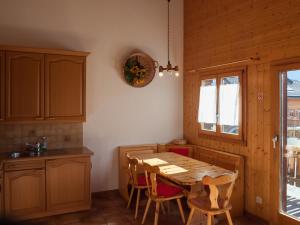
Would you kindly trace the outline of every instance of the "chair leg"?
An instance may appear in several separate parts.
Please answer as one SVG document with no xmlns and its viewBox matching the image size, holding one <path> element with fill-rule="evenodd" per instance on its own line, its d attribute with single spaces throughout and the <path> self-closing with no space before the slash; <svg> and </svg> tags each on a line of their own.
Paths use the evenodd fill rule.
<svg viewBox="0 0 300 225">
<path fill-rule="evenodd" d="M 212 222 L 211 218 L 213 217 L 209 214 L 207 214 L 207 225 L 212 225 L 212 223 L 210 222 Z"/>
<path fill-rule="evenodd" d="M 161 202 L 161 206 L 163 214 L 165 215 L 166 213 L 165 207 L 163 203 L 165 202 Z"/>
<path fill-rule="evenodd" d="M 138 188 L 137 197 L 136 203 L 135 216 L 134 218 L 136 219 L 138 215 L 139 204 L 140 198 L 141 189 Z"/>
<path fill-rule="evenodd" d="M 143 217 L 142 224 L 144 224 L 145 223 L 146 217 L 148 213 L 149 208 L 151 203 L 151 199 L 149 196 L 147 203 Z"/>
<path fill-rule="evenodd" d="M 155 217 L 154 221 L 154 225 L 158 225 L 158 219 L 159 215 L 160 203 L 158 202 L 156 202 Z"/>
<path fill-rule="evenodd" d="M 129 208 L 131 203 L 134 191 L 134 186 L 132 185 L 130 196 L 128 203 L 127 208 Z"/>
<path fill-rule="evenodd" d="M 180 198 L 176 199 L 180 213 L 183 224 L 185 224 L 185 218 L 181 203 L 180 199 L 178 199 Z"/>
<path fill-rule="evenodd" d="M 229 225 L 233 225 L 233 224 L 229 210 L 228 210 L 224 213 L 226 213 L 226 215 Z"/>
<path fill-rule="evenodd" d="M 214 225 L 215 224 L 214 215 L 211 215 L 211 224 Z"/>
<path fill-rule="evenodd" d="M 190 212 L 187 223 L 186 225 L 190 225 L 195 211 L 195 208 L 192 207 L 190 211 Z"/>
</svg>

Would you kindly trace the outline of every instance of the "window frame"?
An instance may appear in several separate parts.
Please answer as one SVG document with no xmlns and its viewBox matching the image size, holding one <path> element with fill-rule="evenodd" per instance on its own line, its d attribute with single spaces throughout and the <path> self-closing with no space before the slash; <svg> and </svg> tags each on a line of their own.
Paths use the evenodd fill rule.
<svg viewBox="0 0 300 225">
<path fill-rule="evenodd" d="M 246 81 L 247 67 L 241 67 L 237 68 L 233 68 L 220 70 L 203 74 L 200 75 L 199 83 L 198 88 L 198 95 L 197 116 L 199 111 L 200 99 L 200 89 L 202 85 L 202 81 L 210 79 L 216 79 L 217 92 L 216 111 L 217 122 L 216 125 L 216 131 L 203 130 L 201 126 L 202 123 L 199 123 L 197 118 L 198 130 L 198 136 L 201 137 L 218 140 L 238 143 L 246 145 L 246 100 L 247 102 L 246 93 L 247 83 Z M 232 77 L 234 76 L 240 77 L 239 78 L 240 89 L 239 94 L 239 133 L 238 135 L 223 133 L 221 131 L 221 126 L 219 123 L 218 115 L 220 110 L 219 100 L 220 86 L 222 78 L 227 77 Z"/>
</svg>

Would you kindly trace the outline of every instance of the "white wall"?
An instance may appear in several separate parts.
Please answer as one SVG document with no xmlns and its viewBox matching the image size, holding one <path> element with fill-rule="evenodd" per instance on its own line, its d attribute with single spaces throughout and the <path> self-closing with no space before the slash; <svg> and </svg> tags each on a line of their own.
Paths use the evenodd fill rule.
<svg viewBox="0 0 300 225">
<path fill-rule="evenodd" d="M 138 89 L 133 88 L 126 84 L 122 78 L 122 63 L 125 57 L 134 50 L 138 49 L 147 53 L 164 65 L 167 63 L 167 13 L 167 0 L 23 0 L 0 0 L 0 44 L 20 45 L 38 47 L 49 47 L 88 51 L 91 52 L 87 64 L 87 121 L 84 125 L 84 144 L 95 152 L 93 159 L 92 182 L 93 191 L 98 191 L 114 189 L 118 188 L 118 169 L 117 146 L 122 145 L 168 142 L 175 138 L 182 137 L 182 79 L 168 76 L 161 78 L 157 76 L 147 87 Z M 171 61 L 182 69 L 183 41 L 183 0 L 172 0 L 171 5 L 171 42 Z"/>
</svg>

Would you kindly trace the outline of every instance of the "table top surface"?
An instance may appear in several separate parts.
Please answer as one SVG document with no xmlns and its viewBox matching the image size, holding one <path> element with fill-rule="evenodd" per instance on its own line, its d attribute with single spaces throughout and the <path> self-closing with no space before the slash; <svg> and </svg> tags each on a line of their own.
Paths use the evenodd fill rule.
<svg viewBox="0 0 300 225">
<path fill-rule="evenodd" d="M 231 174 L 234 172 L 211 164 L 170 152 L 163 152 L 161 153 L 130 153 L 128 157 L 138 159 L 138 160 L 153 166 L 158 166 L 160 169 L 160 175 L 169 179 L 181 185 L 187 185 L 191 186 L 201 182 L 204 176 L 208 176 L 215 177 L 225 174 Z"/>
</svg>

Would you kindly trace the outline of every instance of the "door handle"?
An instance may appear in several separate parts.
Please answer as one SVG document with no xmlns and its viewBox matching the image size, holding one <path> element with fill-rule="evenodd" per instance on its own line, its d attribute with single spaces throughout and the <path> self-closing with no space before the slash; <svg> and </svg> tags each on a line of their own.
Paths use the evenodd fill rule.
<svg viewBox="0 0 300 225">
<path fill-rule="evenodd" d="M 278 141 L 278 135 L 274 135 L 274 137 L 272 139 L 273 145 L 273 149 L 276 149 L 276 145 Z"/>
</svg>

